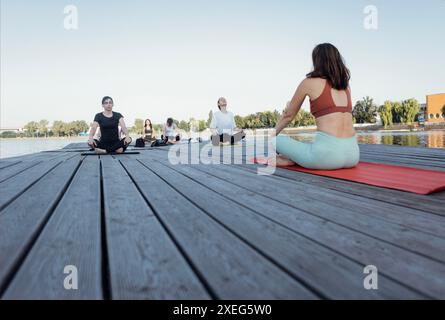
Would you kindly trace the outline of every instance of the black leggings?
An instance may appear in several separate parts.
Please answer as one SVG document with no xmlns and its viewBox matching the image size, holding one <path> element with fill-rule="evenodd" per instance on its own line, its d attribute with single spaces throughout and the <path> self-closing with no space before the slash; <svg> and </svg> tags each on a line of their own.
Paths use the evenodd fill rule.
<svg viewBox="0 0 445 320">
<path fill-rule="evenodd" d="M 161 135 L 161 139 L 166 143 L 168 142 L 169 137 L 163 136 L 165 135 Z M 174 137 L 173 138 L 174 138 L 176 142 L 180 141 L 180 136 L 179 134 Z M 173 137 L 170 137 L 171 138 Z"/>
<path fill-rule="evenodd" d="M 239 132 L 233 135 L 226 134 L 214 135 L 211 136 L 211 140 L 213 145 L 219 145 L 220 141 L 221 143 L 230 141 L 231 145 L 232 144 L 241 140 L 245 137 L 245 133 L 243 132 Z"/>
<path fill-rule="evenodd" d="M 122 139 L 117 141 L 111 142 L 103 142 L 95 139 L 96 145 L 97 148 L 104 149 L 109 153 L 114 152 L 118 149 L 121 148 L 122 148 L 124 152 L 126 150 L 128 145 L 125 145 L 125 138 Z"/>
</svg>

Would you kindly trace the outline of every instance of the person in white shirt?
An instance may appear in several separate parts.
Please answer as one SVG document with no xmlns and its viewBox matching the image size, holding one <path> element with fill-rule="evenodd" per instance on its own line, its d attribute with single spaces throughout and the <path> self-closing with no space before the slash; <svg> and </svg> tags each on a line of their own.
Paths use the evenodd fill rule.
<svg viewBox="0 0 445 320">
<path fill-rule="evenodd" d="M 166 123 L 164 125 L 163 130 L 162 141 L 163 139 L 166 144 L 173 144 L 179 141 L 180 141 L 180 135 L 176 133 L 176 125 L 173 120 L 172 118 L 168 118 Z"/>
<path fill-rule="evenodd" d="M 223 97 L 218 99 L 217 103 L 219 110 L 213 114 L 212 119 L 210 125 L 210 129 L 212 133 L 211 140 L 213 145 L 218 146 L 220 143 L 229 142 L 232 144 L 241 140 L 246 136 L 243 130 L 236 127 L 235 121 L 233 112 L 227 111 L 227 100 Z"/>
</svg>

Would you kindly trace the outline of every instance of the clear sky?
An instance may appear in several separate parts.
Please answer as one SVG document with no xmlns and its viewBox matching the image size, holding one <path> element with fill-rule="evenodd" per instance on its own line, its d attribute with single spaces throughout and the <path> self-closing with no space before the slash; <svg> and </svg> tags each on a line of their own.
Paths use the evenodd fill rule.
<svg viewBox="0 0 445 320">
<path fill-rule="evenodd" d="M 311 51 L 316 44 L 329 41 L 338 47 L 352 73 L 351 87 L 354 101 L 368 95 L 380 104 L 386 99 L 399 100 L 413 97 L 424 103 L 426 94 L 445 92 L 445 0 L 356 0 L 344 1 L 313 0 L 309 1 L 259 0 L 255 1 L 239 0 L 91 1 L 1 0 L 1 127 L 21 127 L 28 121 L 41 119 L 70 121 L 80 119 L 90 122 L 101 109 L 100 99 L 105 95 L 113 96 L 116 109 L 125 116 L 127 125 L 133 125 L 135 118 L 150 118 L 157 123 L 163 122 L 168 115 L 180 120 L 191 118 L 207 119 L 209 110 L 215 109 L 218 97 L 227 96 L 230 111 L 242 115 L 275 108 L 282 110 L 297 86 L 311 67 Z M 64 29 L 64 7 L 71 4 L 78 8 L 78 30 Z M 366 5 L 374 5 L 378 11 L 378 30 L 368 30 L 363 27 Z"/>
</svg>

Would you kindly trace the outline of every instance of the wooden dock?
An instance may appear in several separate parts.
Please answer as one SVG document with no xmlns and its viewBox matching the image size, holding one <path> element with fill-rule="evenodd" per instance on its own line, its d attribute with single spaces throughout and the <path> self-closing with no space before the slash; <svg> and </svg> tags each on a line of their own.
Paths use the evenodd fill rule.
<svg viewBox="0 0 445 320">
<path fill-rule="evenodd" d="M 257 165 L 246 163 L 246 153 L 252 146 L 223 147 L 222 157 L 228 152 L 232 163 L 215 165 L 193 164 L 174 165 L 168 161 L 169 147 L 139 149 L 137 155 L 80 156 L 84 145 L 72 144 L 60 150 L 0 160 L 0 298 L 5 299 L 339 299 L 445 299 L 445 192 L 425 196 L 280 169 L 270 176 L 257 174 Z M 379 145 L 361 145 L 361 160 L 445 171 L 445 150 Z M 378 290 L 364 289 L 364 268 L 368 264 L 378 268 Z M 65 289 L 65 279 L 73 273 L 64 272 L 66 266 L 75 266 L 78 278 L 78 289 Z M 243 161 L 233 165 L 235 159 Z"/>
</svg>

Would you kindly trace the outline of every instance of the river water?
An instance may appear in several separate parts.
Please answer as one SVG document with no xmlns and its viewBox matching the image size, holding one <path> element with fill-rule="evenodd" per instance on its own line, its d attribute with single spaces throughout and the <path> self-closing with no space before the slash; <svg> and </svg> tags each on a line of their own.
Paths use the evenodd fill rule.
<svg viewBox="0 0 445 320">
<path fill-rule="evenodd" d="M 359 143 L 397 145 L 436 148 L 445 148 L 445 130 L 432 130 L 420 132 L 394 132 L 382 131 L 360 132 L 357 133 Z M 0 158 L 5 158 L 33 153 L 43 151 L 59 149 L 71 143 L 78 142 L 86 142 L 86 137 L 77 137 L 73 138 L 34 138 L 0 139 Z M 301 133 L 293 136 L 296 139 L 302 141 L 313 141 L 314 133 Z"/>
</svg>

